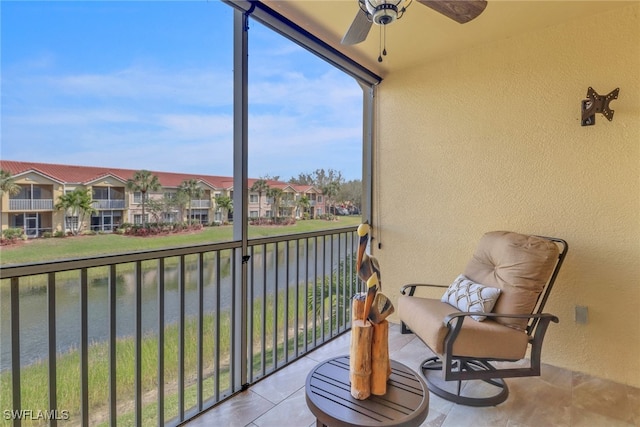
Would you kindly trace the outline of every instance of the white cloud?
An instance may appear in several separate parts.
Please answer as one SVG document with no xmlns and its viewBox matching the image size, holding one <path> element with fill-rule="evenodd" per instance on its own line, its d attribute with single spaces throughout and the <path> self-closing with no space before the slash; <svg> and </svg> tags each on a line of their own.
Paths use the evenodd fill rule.
<svg viewBox="0 0 640 427">
<path fill-rule="evenodd" d="M 52 75 L 28 74 L 7 76 L 14 84 L 4 93 L 2 123 L 3 157 L 11 159 L 81 164 L 230 175 L 232 171 L 233 119 L 232 114 L 232 74 L 196 69 L 171 70 L 137 65 L 110 73 Z M 331 168 L 343 171 L 349 179 L 359 178 L 361 163 L 361 91 L 354 80 L 333 69 L 310 76 L 294 69 L 280 70 L 271 69 L 269 73 L 252 74 L 250 86 L 250 175 L 279 175 L 285 179 L 320 168 Z"/>
<path fill-rule="evenodd" d="M 68 97 L 72 99 L 85 99 L 110 100 L 114 102 L 126 100 L 154 102 L 162 100 L 176 104 L 214 106 L 227 106 L 232 102 L 232 74 L 218 74 L 212 71 L 188 70 L 172 71 L 138 67 L 133 67 L 106 74 L 77 74 L 62 76 L 33 76 L 28 82 L 24 82 L 24 86 L 35 84 L 39 91 L 46 91 L 49 98 L 56 97 Z"/>
</svg>

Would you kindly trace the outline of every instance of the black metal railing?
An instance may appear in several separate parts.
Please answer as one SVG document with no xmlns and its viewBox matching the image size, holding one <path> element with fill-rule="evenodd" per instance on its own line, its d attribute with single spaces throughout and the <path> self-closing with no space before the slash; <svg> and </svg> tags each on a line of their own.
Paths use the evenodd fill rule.
<svg viewBox="0 0 640 427">
<path fill-rule="evenodd" d="M 1 403 L 4 424 L 22 425 L 23 420 L 56 426 L 61 419 L 68 425 L 175 425 L 194 416 L 350 329 L 350 298 L 356 291 L 355 255 L 357 242 L 354 227 L 250 240 L 244 257 L 240 241 L 115 255 L 0 267 L 2 312 Z"/>
</svg>

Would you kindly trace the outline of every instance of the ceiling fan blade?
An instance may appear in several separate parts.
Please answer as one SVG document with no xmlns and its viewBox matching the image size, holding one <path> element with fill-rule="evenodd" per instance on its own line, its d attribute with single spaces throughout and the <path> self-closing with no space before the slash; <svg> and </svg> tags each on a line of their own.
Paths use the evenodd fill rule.
<svg viewBox="0 0 640 427">
<path fill-rule="evenodd" d="M 487 5 L 487 0 L 418 0 L 416 1 L 462 24 L 473 20 L 483 12 Z"/>
<path fill-rule="evenodd" d="M 352 23 L 343 38 L 340 44 L 347 45 L 352 45 L 357 44 L 365 40 L 370 30 L 372 23 L 367 17 L 364 11 L 359 10 Z"/>
</svg>

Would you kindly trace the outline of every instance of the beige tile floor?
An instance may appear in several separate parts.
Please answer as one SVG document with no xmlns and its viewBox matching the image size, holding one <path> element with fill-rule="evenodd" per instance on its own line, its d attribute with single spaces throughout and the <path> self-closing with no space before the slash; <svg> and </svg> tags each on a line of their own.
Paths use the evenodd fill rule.
<svg viewBox="0 0 640 427">
<path fill-rule="evenodd" d="M 640 389 L 639 389 L 544 364 L 541 377 L 508 379 L 510 395 L 507 401 L 495 407 L 476 408 L 453 404 L 430 393 L 429 416 L 421 426 L 436 427 L 482 426 L 503 427 L 583 426 L 590 427 L 640 426 Z M 347 333 L 252 386 L 247 390 L 222 403 L 184 425 L 188 427 L 221 426 L 282 427 L 315 426 L 315 418 L 305 403 L 304 386 L 307 373 L 318 363 L 334 356 L 348 353 L 350 334 Z M 426 358 L 428 350 L 421 341 L 412 335 L 401 335 L 399 325 L 391 325 L 389 343 L 390 357 L 417 371 L 420 362 Z"/>
</svg>

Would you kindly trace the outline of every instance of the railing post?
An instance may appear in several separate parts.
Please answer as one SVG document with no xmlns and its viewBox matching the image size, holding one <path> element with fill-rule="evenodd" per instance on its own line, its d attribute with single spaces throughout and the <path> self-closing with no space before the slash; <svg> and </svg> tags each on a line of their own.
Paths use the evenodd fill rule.
<svg viewBox="0 0 640 427">
<path fill-rule="evenodd" d="M 117 392 L 116 385 L 117 381 L 116 372 L 116 331 L 117 325 L 116 320 L 116 288 L 117 284 L 116 265 L 111 265 L 109 271 L 109 288 L 108 293 L 109 303 L 108 301 L 109 309 L 109 415 L 110 423 L 115 424 L 117 419 Z"/>
<path fill-rule="evenodd" d="M 12 405 L 14 413 L 20 413 L 21 409 L 21 384 L 20 343 L 20 330 L 19 293 L 19 278 L 13 277 L 10 284 L 11 288 L 10 292 L 11 306 L 11 320 L 12 358 L 11 362 L 12 368 L 12 397 L 13 403 Z M 21 417 L 14 417 L 13 422 L 14 427 L 21 426 Z"/>
<path fill-rule="evenodd" d="M 80 310 L 81 318 L 80 322 L 81 326 L 80 331 L 80 373 L 81 405 L 81 417 L 83 426 L 89 425 L 89 407 L 88 360 L 88 279 L 87 268 L 80 269 Z"/>
<path fill-rule="evenodd" d="M 186 285 L 185 268 L 185 257 L 183 254 L 179 259 L 178 291 L 179 295 L 179 308 L 178 331 L 178 417 L 179 421 L 184 421 L 184 412 L 185 360 L 185 304 L 185 289 Z"/>
<path fill-rule="evenodd" d="M 48 302 L 48 357 L 49 407 L 50 410 L 57 411 L 57 392 L 56 353 L 56 306 L 55 273 L 48 273 L 48 280 L 47 290 Z M 50 421 L 50 427 L 57 427 L 57 420 L 54 416 Z"/>
<path fill-rule="evenodd" d="M 142 285 L 142 262 L 137 260 L 135 267 L 135 348 L 135 378 L 134 382 L 135 386 L 135 423 L 137 427 L 142 427 L 142 383 Z"/>
<path fill-rule="evenodd" d="M 198 256 L 198 277 L 197 281 L 198 303 L 198 310 L 197 317 L 198 321 L 197 332 L 197 403 L 198 412 L 202 412 L 203 402 L 203 341 L 204 291 L 204 256 L 202 252 Z"/>
<path fill-rule="evenodd" d="M 157 375 L 158 379 L 157 400 L 158 404 L 157 411 L 158 426 L 160 427 L 164 425 L 164 402 L 165 398 L 164 393 L 164 346 L 165 326 L 164 322 L 165 312 L 165 259 L 161 257 L 158 261 L 158 268 L 159 272 L 158 279 L 158 290 L 157 294 L 158 304 L 158 348 L 157 346 L 158 360 Z"/>
</svg>

